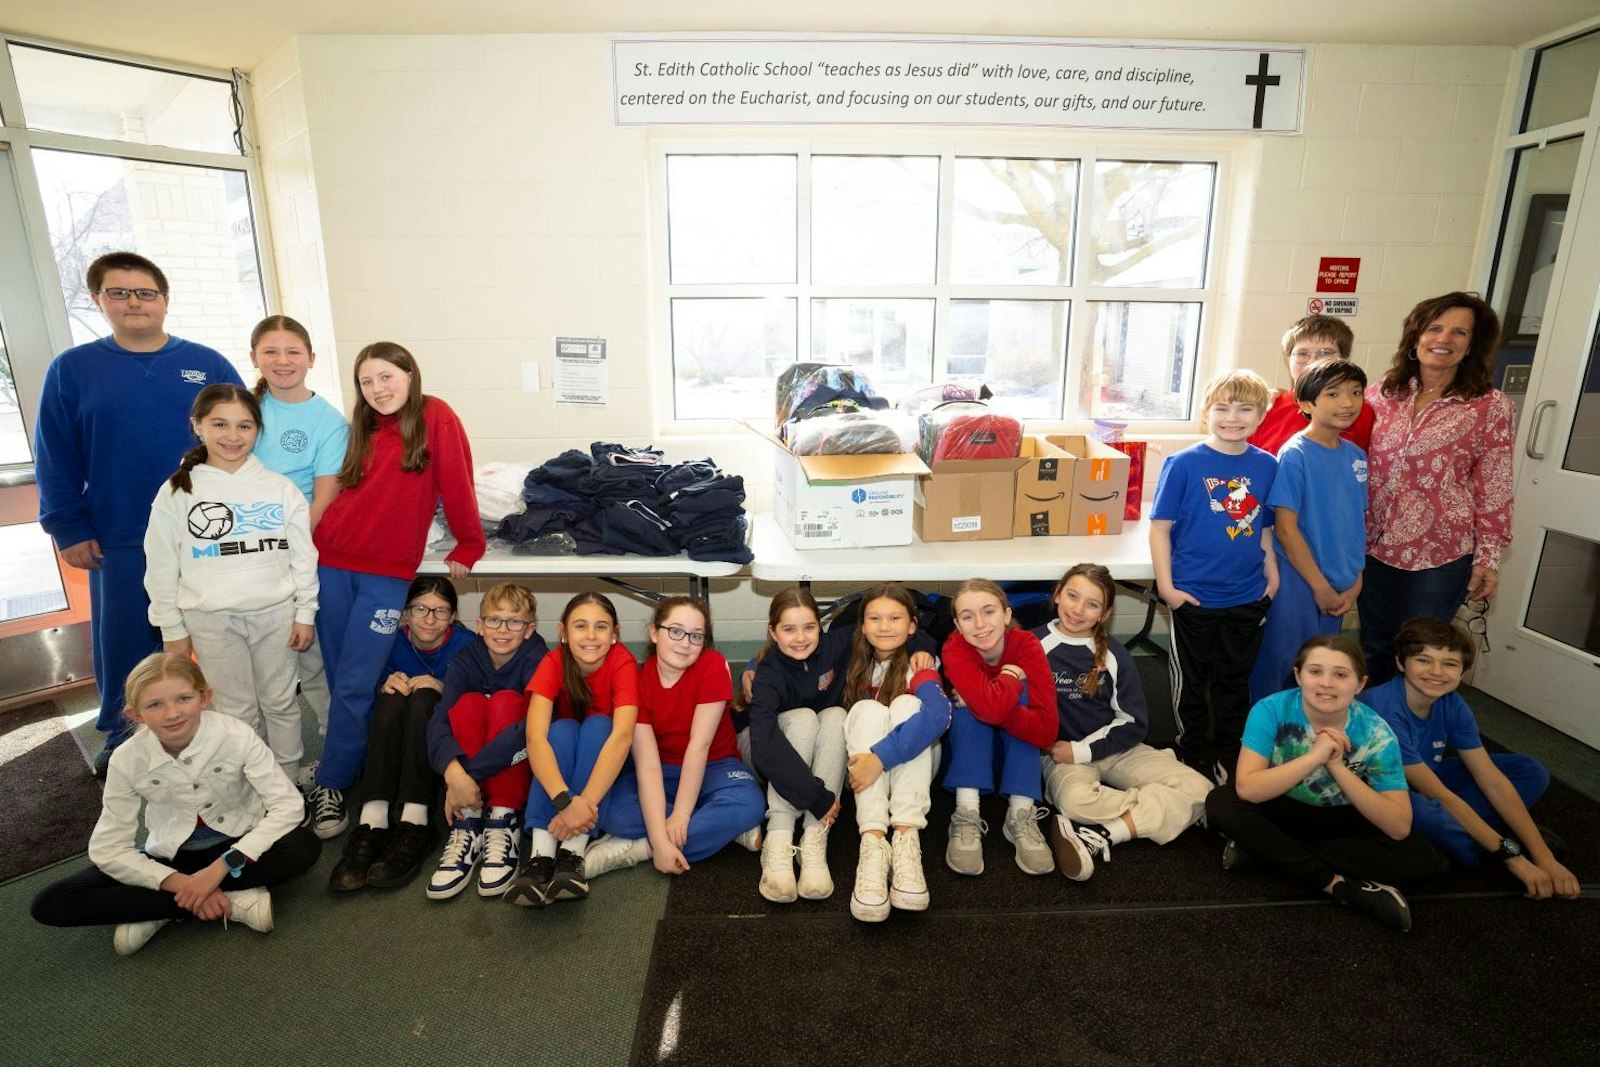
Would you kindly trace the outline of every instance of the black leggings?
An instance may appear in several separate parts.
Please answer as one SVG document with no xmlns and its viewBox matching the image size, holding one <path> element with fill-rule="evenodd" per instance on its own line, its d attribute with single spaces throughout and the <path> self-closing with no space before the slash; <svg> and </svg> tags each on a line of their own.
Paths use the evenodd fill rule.
<svg viewBox="0 0 1600 1067">
<path fill-rule="evenodd" d="M 381 800 L 394 804 L 415 803 L 431 806 L 439 789 L 440 777 L 428 763 L 426 726 L 442 695 L 438 690 L 422 688 L 410 694 L 380 693 L 375 701 L 370 722 L 365 764 L 354 793 L 359 805 L 372 800 Z"/>
<path fill-rule="evenodd" d="M 33 919 L 45 925 L 62 927 L 113 924 L 182 918 L 193 914 L 177 904 L 175 894 L 163 890 L 138 887 L 119 882 L 92 865 L 47 886 L 35 896 L 31 908 Z M 225 877 L 219 888 L 226 892 L 248 888 L 276 886 L 297 876 L 317 862 L 322 843 L 308 828 L 298 827 L 288 833 L 245 869 L 239 878 Z M 206 848 L 180 851 L 165 864 L 182 873 L 192 874 L 210 865 L 237 840 L 228 839 Z"/>
<path fill-rule="evenodd" d="M 1416 833 L 1396 842 L 1367 820 L 1353 805 L 1320 808 L 1283 795 L 1257 804 L 1239 799 L 1232 783 L 1213 789 L 1206 801 L 1209 828 L 1230 838 L 1252 855 L 1276 867 L 1307 889 L 1321 892 L 1337 875 L 1403 884 L 1441 875 L 1448 868 L 1445 858 L 1423 837 Z"/>
</svg>

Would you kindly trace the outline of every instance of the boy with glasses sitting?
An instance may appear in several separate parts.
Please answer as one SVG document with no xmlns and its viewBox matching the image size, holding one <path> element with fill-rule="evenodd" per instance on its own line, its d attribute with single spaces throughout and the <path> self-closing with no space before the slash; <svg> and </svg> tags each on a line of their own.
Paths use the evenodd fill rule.
<svg viewBox="0 0 1600 1067">
<path fill-rule="evenodd" d="M 428 726 L 428 761 L 445 779 L 445 816 L 451 829 L 437 869 L 426 888 L 429 899 L 446 900 L 462 892 L 478 867 L 478 895 L 490 898 L 504 893 L 517 869 L 519 833 L 518 817 L 530 790 L 531 774 L 526 757 L 527 686 L 549 648 L 535 630 L 536 602 L 532 592 L 512 583 L 499 583 L 483 594 L 477 625 L 482 641 L 456 657 L 446 675 L 443 694 Z"/>
</svg>

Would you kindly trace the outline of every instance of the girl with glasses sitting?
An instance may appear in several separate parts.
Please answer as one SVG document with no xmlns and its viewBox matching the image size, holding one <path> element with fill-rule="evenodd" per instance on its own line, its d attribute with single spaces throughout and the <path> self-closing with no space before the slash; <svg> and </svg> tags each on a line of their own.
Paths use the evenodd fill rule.
<svg viewBox="0 0 1600 1067">
<path fill-rule="evenodd" d="M 399 637 L 392 647 L 372 713 L 365 767 L 355 788 L 359 824 L 347 842 L 343 856 L 330 875 L 329 889 L 350 892 L 369 886 L 392 887 L 409 883 L 432 845 L 427 813 L 439 781 L 427 760 L 427 724 L 442 695 L 447 670 L 457 654 L 480 639 L 455 620 L 459 600 L 451 581 L 443 576 L 418 576 L 409 586 Z"/>
</svg>

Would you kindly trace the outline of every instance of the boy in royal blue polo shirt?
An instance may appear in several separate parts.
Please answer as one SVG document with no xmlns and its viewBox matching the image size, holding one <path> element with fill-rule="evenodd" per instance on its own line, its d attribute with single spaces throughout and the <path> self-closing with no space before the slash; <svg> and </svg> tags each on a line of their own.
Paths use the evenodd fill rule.
<svg viewBox="0 0 1600 1067">
<path fill-rule="evenodd" d="M 149 604 L 144 585 L 145 558 L 143 545 L 152 499 L 194 441 L 188 418 L 198 392 L 215 383 L 243 384 L 238 372 L 215 350 L 166 333 L 169 291 L 168 279 L 152 261 L 131 252 L 112 252 L 95 259 L 86 272 L 87 287 L 111 328 L 111 335 L 61 352 L 49 365 L 42 387 L 34 441 L 41 524 L 69 566 L 89 571 L 94 675 L 102 699 L 96 727 L 108 737 L 96 763 L 96 774 L 103 775 L 113 749 L 132 732 L 122 713 L 122 686 L 128 672 L 144 657 L 163 648 L 159 633 L 146 622 Z"/>
<path fill-rule="evenodd" d="M 1413 810 L 1413 830 L 1427 838 L 1456 864 L 1475 869 L 1486 856 L 1499 859 L 1533 899 L 1577 898 L 1580 887 L 1574 875 L 1559 862 L 1528 810 L 1543 794 L 1550 780 L 1547 770 L 1530 756 L 1485 751 L 1472 712 L 1457 691 L 1464 672 L 1471 667 L 1477 654 L 1471 636 L 1453 623 L 1425 616 L 1408 620 L 1395 635 L 1395 653 L 1400 675 L 1362 693 L 1361 698 L 1389 723 L 1398 738 Z"/>
<path fill-rule="evenodd" d="M 1272 540 L 1272 514 L 1266 503 L 1278 469 L 1275 458 L 1247 442 L 1261 422 L 1271 394 L 1267 382 L 1251 371 L 1235 370 L 1213 379 L 1205 388 L 1204 401 L 1209 438 L 1169 457 L 1160 472 L 1151 514 L 1150 543 L 1158 593 L 1172 612 L 1172 656 L 1170 660 L 1178 756 L 1191 766 L 1223 783 L 1237 760 L 1240 739 L 1250 707 L 1249 677 L 1261 640 L 1263 623 L 1280 578 Z"/>
</svg>

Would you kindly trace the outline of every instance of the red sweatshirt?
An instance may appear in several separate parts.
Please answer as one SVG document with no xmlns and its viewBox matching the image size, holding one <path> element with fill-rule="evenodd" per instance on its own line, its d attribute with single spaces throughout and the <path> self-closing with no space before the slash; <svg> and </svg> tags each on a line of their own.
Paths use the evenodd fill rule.
<svg viewBox="0 0 1600 1067">
<path fill-rule="evenodd" d="M 1044 750 L 1057 741 L 1058 723 L 1055 680 L 1039 639 L 1027 631 L 1013 627 L 1007 630 L 999 663 L 990 666 L 959 632 L 952 633 L 943 647 L 942 665 L 952 687 L 979 721 L 1002 728 L 1009 734 Z M 1001 670 L 1010 663 L 1023 669 L 1026 683 Z"/>
<path fill-rule="evenodd" d="M 419 472 L 402 471 L 403 442 L 396 417 L 378 416 L 360 485 L 342 490 L 326 510 L 313 535 L 321 565 L 408 580 L 414 577 L 426 548 L 427 531 L 439 501 L 443 500 L 446 520 L 458 543 L 447 558 L 470 568 L 484 555 L 486 545 L 476 500 L 470 444 L 459 418 L 442 400 L 426 396 L 423 408 L 430 462 Z"/>
</svg>

